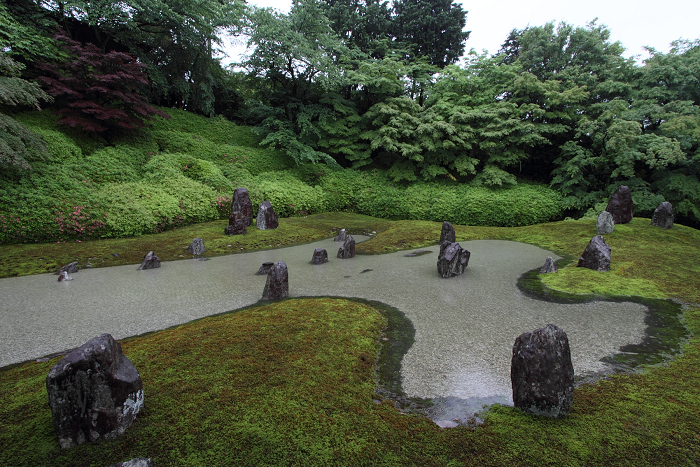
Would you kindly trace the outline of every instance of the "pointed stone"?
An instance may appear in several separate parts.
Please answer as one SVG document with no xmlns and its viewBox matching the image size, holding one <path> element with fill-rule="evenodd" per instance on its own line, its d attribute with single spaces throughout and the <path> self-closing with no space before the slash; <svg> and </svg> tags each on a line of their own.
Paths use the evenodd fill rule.
<svg viewBox="0 0 700 467">
<path fill-rule="evenodd" d="M 611 233 L 614 231 L 615 223 L 612 214 L 607 211 L 602 211 L 599 215 L 597 219 L 596 226 L 597 234 L 600 235 Z"/>
<path fill-rule="evenodd" d="M 602 236 L 599 235 L 592 238 L 579 260 L 577 266 L 580 267 L 584 267 L 599 271 L 609 271 L 611 259 L 611 247 L 607 244 Z"/>
<path fill-rule="evenodd" d="M 444 242 L 455 243 L 456 241 L 456 236 L 454 228 L 450 222 L 444 221 L 442 226 L 440 239 L 438 244 L 443 244 Z"/>
<path fill-rule="evenodd" d="M 267 275 L 274 264 L 273 262 L 263 262 L 256 274 L 257 275 Z"/>
<path fill-rule="evenodd" d="M 144 258 L 141 264 L 138 269 L 141 270 L 157 268 L 160 268 L 161 262 L 159 258 L 155 255 L 153 251 L 150 251 Z"/>
<path fill-rule="evenodd" d="M 342 247 L 340 247 L 338 252 L 337 257 L 342 259 L 355 258 L 355 250 L 356 244 L 354 239 L 351 235 L 347 235 L 344 243 Z"/>
<path fill-rule="evenodd" d="M 547 257 L 547 258 L 544 264 L 540 270 L 540 274 L 547 273 L 554 273 L 558 272 L 558 268 L 555 261 L 554 261 L 552 257 Z"/>
<path fill-rule="evenodd" d="M 656 209 L 654 213 L 651 221 L 652 225 L 666 229 L 669 229 L 673 227 L 674 220 L 674 216 L 673 209 L 671 203 L 667 202 L 662 202 Z"/>
<path fill-rule="evenodd" d="M 63 271 L 59 274 L 58 278 L 58 282 L 70 281 L 74 279 L 69 275 L 67 271 Z"/>
<path fill-rule="evenodd" d="M 621 185 L 612 195 L 606 208 L 607 213 L 608 212 L 612 214 L 615 225 L 629 223 L 633 218 L 633 204 L 630 190 L 627 186 Z"/>
<path fill-rule="evenodd" d="M 549 324 L 544 328 L 521 334 L 516 340 L 513 347 L 511 366 L 511 378 L 514 406 L 522 410 L 537 415 L 555 418 L 565 417 L 573 401 L 574 370 L 572 365 L 568 338 L 565 332 L 557 326 Z"/>
</svg>

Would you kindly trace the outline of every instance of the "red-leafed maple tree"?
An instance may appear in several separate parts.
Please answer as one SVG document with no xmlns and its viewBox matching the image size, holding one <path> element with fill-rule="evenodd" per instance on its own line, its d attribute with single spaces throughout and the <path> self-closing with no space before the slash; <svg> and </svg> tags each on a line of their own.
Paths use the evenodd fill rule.
<svg viewBox="0 0 700 467">
<path fill-rule="evenodd" d="M 38 79 L 45 84 L 47 93 L 54 96 L 60 123 L 73 127 L 79 127 L 86 131 L 101 132 L 116 128 L 133 129 L 144 126 L 147 120 L 156 115 L 166 118 L 171 118 L 166 113 L 148 104 L 146 98 L 137 92 L 139 88 L 149 84 L 146 66 L 128 54 L 114 51 L 104 52 L 94 44 L 88 43 L 84 45 L 69 38 L 62 32 L 53 37 L 61 43 L 68 56 L 67 60 L 52 64 L 43 63 L 38 66 L 48 74 Z"/>
</svg>

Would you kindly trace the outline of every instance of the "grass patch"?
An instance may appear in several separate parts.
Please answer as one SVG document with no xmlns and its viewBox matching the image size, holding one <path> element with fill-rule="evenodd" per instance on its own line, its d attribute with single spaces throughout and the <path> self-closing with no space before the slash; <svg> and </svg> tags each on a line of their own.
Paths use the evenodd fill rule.
<svg viewBox="0 0 700 467">
<path fill-rule="evenodd" d="M 61 451 L 53 433 L 44 382 L 49 369 L 57 360 L 41 363 L 33 362 L 0 371 L 0 436 L 2 465 L 106 465 L 139 456 L 152 457 L 158 466 L 181 465 L 525 465 L 628 465 L 632 466 L 697 465 L 700 453 L 700 339 L 692 336 L 677 359 L 634 374 L 619 375 L 576 389 L 571 413 L 561 421 L 538 418 L 509 407 L 497 406 L 484 415 L 484 425 L 442 430 L 425 418 L 400 414 L 389 400 L 376 404 L 374 365 L 388 318 L 370 304 L 344 299 L 318 298 L 287 300 L 204 319 L 178 327 L 122 341 L 124 351 L 138 368 L 144 381 L 146 408 L 121 438 Z M 649 219 L 637 219 L 605 236 L 612 249 L 612 271 L 596 274 L 571 265 L 541 279 L 550 287 L 568 291 L 675 298 L 686 303 L 700 303 L 698 271 L 700 232 L 678 225 L 668 231 L 651 227 Z M 357 248 L 368 253 L 425 247 L 438 241 L 441 224 L 433 222 L 388 221 L 336 213 L 283 220 L 278 231 L 254 232 L 240 238 L 223 236 L 224 222 L 205 223 L 153 236 L 77 244 L 87 252 L 105 243 L 151 240 L 149 244 L 123 243 L 125 253 L 112 261 L 139 263 L 146 250 L 161 251 L 179 255 L 195 236 L 204 238 L 209 254 L 226 254 L 224 240 L 243 240 L 245 249 L 265 248 L 328 237 L 343 226 L 353 233 L 377 231 L 377 236 Z M 595 232 L 595 220 L 580 220 L 513 228 L 455 226 L 458 240 L 489 238 L 522 241 L 577 258 Z M 20 272 L 21 248 L 38 248 L 42 245 L 1 246 L 2 262 Z M 700 306 L 688 305 L 683 322 L 695 336 L 700 330 Z M 57 256 L 70 244 L 45 246 L 44 254 L 58 264 L 74 257 Z M 125 251 L 141 248 L 132 258 Z"/>
</svg>

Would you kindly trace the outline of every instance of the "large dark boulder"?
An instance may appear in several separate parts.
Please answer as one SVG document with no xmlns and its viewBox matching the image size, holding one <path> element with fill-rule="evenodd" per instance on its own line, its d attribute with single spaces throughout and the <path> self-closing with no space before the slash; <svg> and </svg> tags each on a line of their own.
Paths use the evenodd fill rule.
<svg viewBox="0 0 700 467">
<path fill-rule="evenodd" d="M 269 270 L 265 287 L 263 293 L 262 300 L 273 300 L 287 298 L 289 295 L 288 270 L 285 261 L 280 261 L 275 263 Z"/>
<path fill-rule="evenodd" d="M 258 212 L 256 219 L 256 225 L 258 229 L 263 230 L 270 230 L 278 228 L 278 217 L 273 208 L 270 201 L 267 200 L 260 204 Z"/>
<path fill-rule="evenodd" d="M 340 247 L 337 254 L 337 257 L 342 259 L 355 258 L 355 253 L 356 243 L 352 235 L 347 235 L 344 242 L 343 246 Z"/>
<path fill-rule="evenodd" d="M 92 442 L 102 439 L 114 439 L 125 431 L 133 422 L 137 414 L 143 406 L 144 397 L 141 379 L 137 370 L 128 358 L 123 354 L 120 344 L 109 334 L 104 334 L 89 341 L 79 348 L 69 353 L 50 370 L 46 379 L 46 384 L 53 423 L 61 448 L 68 448 L 87 442 Z"/>
<path fill-rule="evenodd" d="M 633 206 L 630 189 L 627 186 L 621 185 L 613 194 L 610 199 L 606 208 L 606 211 L 610 213 L 613 217 L 614 223 L 615 225 L 629 223 L 633 218 Z"/>
<path fill-rule="evenodd" d="M 577 266 L 580 267 L 584 267 L 599 271 L 609 271 L 611 259 L 611 247 L 607 244 L 602 236 L 598 235 L 591 239 L 579 260 Z"/>
<path fill-rule="evenodd" d="M 456 236 L 454 228 L 450 222 L 444 221 L 442 226 L 440 239 L 438 244 L 442 244 L 446 242 L 452 243 L 456 242 Z"/>
<path fill-rule="evenodd" d="M 437 263 L 437 270 L 441 277 L 446 278 L 462 275 L 467 267 L 470 257 L 470 252 L 467 250 L 462 248 L 459 243 L 449 242 L 445 242 L 440 245 L 440 251 Z"/>
<path fill-rule="evenodd" d="M 231 213 L 235 212 L 239 212 L 241 215 L 246 227 L 252 225 L 253 213 L 253 207 L 247 189 L 243 187 L 239 187 L 234 190 L 232 201 Z"/>
<path fill-rule="evenodd" d="M 558 418 L 564 417 L 570 408 L 573 400 L 574 382 L 574 371 L 571 359 L 568 338 L 565 332 L 557 326 L 549 324 L 544 328 L 521 334 L 516 340 L 513 347 L 511 366 L 511 378 L 514 406 L 522 410 L 537 415 Z"/>
<path fill-rule="evenodd" d="M 615 223 L 612 214 L 607 211 L 602 211 L 599 215 L 597 219 L 596 226 L 596 230 L 598 235 L 603 235 L 614 232 Z"/>
<path fill-rule="evenodd" d="M 150 251 L 144 258 L 141 264 L 138 269 L 141 270 L 157 268 L 160 268 L 161 262 L 159 258 L 155 255 L 153 251 Z"/>
<path fill-rule="evenodd" d="M 187 249 L 188 252 L 193 255 L 198 255 L 196 256 L 203 254 L 206 250 L 203 240 L 203 239 L 199 238 L 195 238 L 192 242 Z"/>
<path fill-rule="evenodd" d="M 311 263 L 315 265 L 326 263 L 329 261 L 327 252 L 325 249 L 321 248 L 316 248 L 312 256 L 312 260 Z"/>
<path fill-rule="evenodd" d="M 666 229 L 669 229 L 673 227 L 674 219 L 674 215 L 672 206 L 670 202 L 665 201 L 659 205 L 656 209 L 654 213 L 651 221 L 652 225 Z"/>
<path fill-rule="evenodd" d="M 247 230 L 247 226 L 245 216 L 239 211 L 232 211 L 229 217 L 229 225 L 225 229 L 225 235 L 242 235 L 246 234 Z"/>
</svg>

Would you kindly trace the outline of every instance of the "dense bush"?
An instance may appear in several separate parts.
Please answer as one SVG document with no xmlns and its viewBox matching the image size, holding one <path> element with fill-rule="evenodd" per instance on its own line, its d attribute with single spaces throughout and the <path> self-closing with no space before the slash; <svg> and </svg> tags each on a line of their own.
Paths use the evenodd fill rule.
<svg viewBox="0 0 700 467">
<path fill-rule="evenodd" d="M 254 207 L 255 212 L 259 204 L 269 199 L 275 211 L 281 218 L 328 211 L 323 190 L 319 187 L 312 187 L 297 178 L 290 171 L 277 171 L 259 175 L 253 179 L 251 185 L 247 187 Z"/>
<path fill-rule="evenodd" d="M 165 177 L 181 175 L 208 186 L 218 192 L 231 192 L 231 181 L 227 179 L 217 165 L 209 161 L 197 158 L 187 154 L 176 154 L 164 153 L 152 157 L 148 163 L 144 166 L 144 171 L 148 180 L 159 180 Z"/>
</svg>

